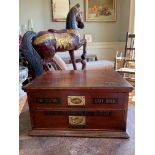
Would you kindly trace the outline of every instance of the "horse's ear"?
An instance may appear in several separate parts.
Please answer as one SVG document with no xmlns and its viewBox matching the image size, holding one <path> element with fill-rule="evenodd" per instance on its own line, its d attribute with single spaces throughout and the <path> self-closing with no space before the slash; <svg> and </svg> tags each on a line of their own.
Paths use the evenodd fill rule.
<svg viewBox="0 0 155 155">
<path fill-rule="evenodd" d="M 80 8 L 80 4 L 78 2 L 75 6 L 75 7 Z"/>
<path fill-rule="evenodd" d="M 71 11 L 73 11 L 75 15 L 79 14 L 80 10 L 80 6 L 77 2 L 77 4 L 73 6 L 70 10 Z"/>
</svg>

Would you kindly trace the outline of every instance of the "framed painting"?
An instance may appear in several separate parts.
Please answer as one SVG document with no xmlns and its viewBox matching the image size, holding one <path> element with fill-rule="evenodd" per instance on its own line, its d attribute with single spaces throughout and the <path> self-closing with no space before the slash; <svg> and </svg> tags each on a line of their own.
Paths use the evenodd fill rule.
<svg viewBox="0 0 155 155">
<path fill-rule="evenodd" d="M 70 0 L 52 0 L 52 13 L 53 21 L 57 22 L 58 21 L 65 21 L 68 13 L 70 9 Z"/>
<path fill-rule="evenodd" d="M 85 1 L 86 21 L 116 21 L 116 1 L 118 0 L 85 0 Z"/>
</svg>

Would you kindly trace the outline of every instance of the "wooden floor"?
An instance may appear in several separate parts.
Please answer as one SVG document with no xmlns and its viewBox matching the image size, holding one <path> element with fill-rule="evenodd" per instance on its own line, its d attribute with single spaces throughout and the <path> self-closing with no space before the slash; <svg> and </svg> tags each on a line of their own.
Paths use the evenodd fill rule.
<svg viewBox="0 0 155 155">
<path fill-rule="evenodd" d="M 19 116 L 23 110 L 24 107 L 27 101 L 27 95 L 26 95 L 19 97 Z"/>
<path fill-rule="evenodd" d="M 20 122 L 19 145 L 20 143 L 19 150 L 19 154 L 22 155 L 134 155 L 135 153 L 135 113 L 134 98 L 132 97 L 131 96 L 128 111 L 128 115 L 127 128 L 130 138 L 128 139 L 122 139 L 100 138 L 86 138 L 64 137 L 32 137 L 28 136 L 28 131 L 30 128 L 30 120 L 28 110 L 28 106 L 26 105 L 23 110 L 20 116 Z M 130 95 L 133 96 L 134 92 Z"/>
</svg>

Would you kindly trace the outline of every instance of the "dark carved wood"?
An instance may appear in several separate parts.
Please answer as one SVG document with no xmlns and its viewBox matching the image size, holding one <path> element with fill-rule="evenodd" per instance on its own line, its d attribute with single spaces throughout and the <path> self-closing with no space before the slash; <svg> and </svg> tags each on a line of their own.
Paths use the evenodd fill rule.
<svg viewBox="0 0 155 155">
<path fill-rule="evenodd" d="M 26 62 L 27 60 L 27 65 L 29 69 L 29 76 L 30 76 L 34 79 L 35 77 L 40 75 L 42 74 L 44 70 L 43 69 L 43 65 L 42 60 L 40 56 L 33 47 L 32 45 L 32 41 L 33 39 L 36 35 L 36 33 L 31 31 L 29 31 L 25 33 L 22 39 L 21 49 L 20 49 L 25 59 Z"/>
<path fill-rule="evenodd" d="M 38 77 L 33 81 L 22 88 L 27 92 L 28 97 L 28 101 L 32 128 L 31 135 L 66 136 L 96 137 L 100 136 L 105 137 L 120 137 L 127 138 L 126 127 L 128 104 L 128 95 L 130 91 L 134 88 L 116 72 L 112 70 L 105 69 L 101 71 L 91 71 L 87 70 L 83 71 L 60 71 L 46 72 L 39 77 Z M 70 96 L 75 97 L 77 102 L 78 97 L 81 97 L 81 102 L 78 102 L 74 105 L 69 104 L 69 100 L 68 100 Z M 74 124 L 72 125 L 69 121 L 70 117 L 75 117 L 75 123 L 76 123 L 76 119 L 83 120 L 83 124 Z M 50 103 L 51 99 L 60 99 L 60 104 L 56 103 Z M 101 99 L 103 103 L 99 105 L 98 101 L 94 101 L 94 99 Z M 37 98 L 48 100 L 41 100 L 41 104 L 37 102 Z M 95 105 L 94 102 L 98 102 Z M 85 104 L 80 104 L 82 102 Z"/>
<path fill-rule="evenodd" d="M 74 70 L 78 70 L 77 69 L 74 57 L 74 50 L 76 50 L 83 46 L 83 53 L 81 57 L 82 69 L 85 69 L 86 67 L 85 57 L 86 55 L 86 39 L 80 39 L 80 35 L 78 31 L 78 28 L 84 28 L 84 26 L 81 15 L 80 9 L 80 5 L 78 4 L 71 8 L 67 16 L 66 23 L 66 29 L 59 30 L 51 29 L 47 30 L 49 31 L 42 31 L 37 34 L 34 38 L 33 42 L 33 46 L 39 54 L 43 60 L 44 69 L 48 72 L 49 68 L 48 64 L 49 62 L 53 57 L 56 52 L 60 52 L 69 51 L 70 55 Z M 57 44 L 62 44 L 60 45 Z"/>
</svg>

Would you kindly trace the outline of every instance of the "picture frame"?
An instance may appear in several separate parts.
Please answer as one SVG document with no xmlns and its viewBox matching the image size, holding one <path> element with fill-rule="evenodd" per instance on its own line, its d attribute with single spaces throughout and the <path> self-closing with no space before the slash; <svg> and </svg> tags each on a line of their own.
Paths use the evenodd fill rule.
<svg viewBox="0 0 155 155">
<path fill-rule="evenodd" d="M 66 18 L 68 13 L 70 9 L 70 0 L 51 0 L 52 6 L 52 20 L 55 22 L 59 22 L 66 21 Z"/>
<path fill-rule="evenodd" d="M 99 21 L 106 22 L 110 21 L 108 22 L 116 21 L 116 12 L 117 8 L 116 6 L 117 0 L 85 0 L 85 11 L 86 21 Z"/>
</svg>

